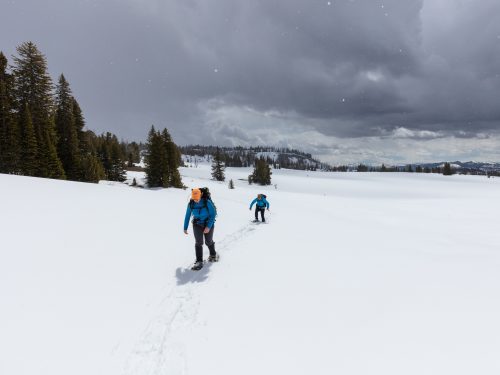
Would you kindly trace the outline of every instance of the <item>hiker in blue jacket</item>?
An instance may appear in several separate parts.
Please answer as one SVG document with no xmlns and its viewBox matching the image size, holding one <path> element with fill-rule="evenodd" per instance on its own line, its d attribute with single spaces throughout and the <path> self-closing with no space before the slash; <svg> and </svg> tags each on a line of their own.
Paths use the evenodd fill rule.
<svg viewBox="0 0 500 375">
<path fill-rule="evenodd" d="M 218 261 L 218 255 L 215 250 L 215 244 L 213 240 L 215 216 L 216 216 L 216 211 L 214 205 L 209 197 L 204 197 L 201 189 L 195 188 L 197 189 L 192 189 L 191 199 L 187 206 L 184 223 L 184 233 L 188 235 L 188 228 L 191 215 L 193 218 L 192 223 L 195 240 L 195 245 L 196 261 L 192 268 L 194 270 L 200 270 L 203 266 L 203 241 L 208 246 L 210 254 L 207 261 L 214 262 Z"/>
<path fill-rule="evenodd" d="M 260 211 L 262 223 L 263 222 L 265 222 L 265 218 L 264 216 L 266 208 L 269 210 L 269 203 L 266 199 L 266 195 L 262 194 L 258 194 L 256 198 L 252 201 L 249 209 L 252 210 L 253 205 L 256 204 L 255 214 L 255 218 L 254 222 L 258 222 L 258 214 Z"/>
</svg>

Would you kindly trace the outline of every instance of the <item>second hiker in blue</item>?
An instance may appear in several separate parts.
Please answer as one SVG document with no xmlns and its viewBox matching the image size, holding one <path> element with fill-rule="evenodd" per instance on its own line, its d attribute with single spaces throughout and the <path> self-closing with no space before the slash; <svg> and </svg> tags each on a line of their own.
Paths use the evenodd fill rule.
<svg viewBox="0 0 500 375">
<path fill-rule="evenodd" d="M 254 204 L 256 205 L 255 212 L 255 222 L 259 222 L 258 217 L 259 211 L 261 216 L 262 222 L 265 222 L 265 213 L 266 207 L 268 211 L 269 209 L 269 203 L 266 199 L 266 195 L 262 194 L 258 194 L 257 198 L 256 198 L 251 202 L 249 210 L 250 209 L 251 211 Z"/>
<path fill-rule="evenodd" d="M 194 270 L 200 270 L 203 266 L 203 241 L 208 246 L 210 254 L 208 259 L 210 262 L 214 262 L 218 260 L 218 255 L 215 250 L 215 244 L 213 240 L 215 216 L 216 216 L 216 209 L 209 196 L 203 196 L 205 195 L 209 195 L 208 190 L 203 194 L 202 189 L 195 188 L 197 189 L 192 189 L 191 199 L 187 206 L 184 223 L 184 233 L 188 234 L 187 228 L 188 229 L 190 218 L 193 217 L 192 224 L 195 240 L 195 245 L 196 261 L 192 268 Z"/>
</svg>

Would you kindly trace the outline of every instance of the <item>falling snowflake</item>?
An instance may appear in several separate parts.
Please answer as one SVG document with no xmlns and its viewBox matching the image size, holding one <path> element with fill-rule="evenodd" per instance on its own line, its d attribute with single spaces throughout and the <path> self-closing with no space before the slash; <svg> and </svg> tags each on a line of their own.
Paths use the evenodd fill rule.
<svg viewBox="0 0 500 375">
<path fill-rule="evenodd" d="M 213 69 L 214 73 L 218 73 L 220 71 L 216 68 Z"/>
<path fill-rule="evenodd" d="M 328 0 L 327 5 L 331 6 L 329 5 L 332 5 L 331 1 L 329 1 Z"/>
</svg>

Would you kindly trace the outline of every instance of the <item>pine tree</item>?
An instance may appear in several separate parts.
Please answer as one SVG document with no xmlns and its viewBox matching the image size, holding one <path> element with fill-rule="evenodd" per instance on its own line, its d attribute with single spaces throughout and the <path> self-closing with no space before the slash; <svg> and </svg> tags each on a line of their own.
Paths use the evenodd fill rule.
<svg viewBox="0 0 500 375">
<path fill-rule="evenodd" d="M 130 159 L 132 163 L 140 163 L 140 145 L 135 142 L 131 142 L 128 146 L 129 153 L 130 155 Z"/>
<path fill-rule="evenodd" d="M 213 179 L 217 181 L 225 181 L 225 167 L 222 161 L 222 158 L 219 147 L 217 147 L 216 150 L 213 160 L 212 165 L 212 172 L 211 174 Z"/>
<path fill-rule="evenodd" d="M 125 164 L 126 159 L 122 152 L 120 145 L 115 134 L 108 132 L 99 136 L 94 142 L 98 145 L 94 146 L 97 150 L 96 154 L 102 165 L 106 177 L 105 178 L 111 181 L 123 181 L 126 179 Z"/>
<path fill-rule="evenodd" d="M 272 173 L 269 166 L 263 158 L 255 160 L 255 165 L 253 173 L 249 177 L 249 183 L 257 183 L 261 185 L 271 185 L 271 175 Z"/>
<path fill-rule="evenodd" d="M 110 148 L 111 173 L 110 180 L 122 182 L 126 180 L 125 161 L 125 156 L 124 156 L 117 137 L 114 134 L 111 139 Z"/>
<path fill-rule="evenodd" d="M 13 76 L 7 73 L 7 59 L 0 51 L 0 173 L 15 173 L 19 172 L 19 162 L 20 148 L 19 144 L 20 138 L 17 121 L 14 111 L 13 84 Z"/>
<path fill-rule="evenodd" d="M 57 154 L 56 144 L 55 121 L 54 117 L 52 115 L 49 119 L 48 126 L 42 130 L 41 137 L 38 141 L 38 170 L 35 176 L 57 179 L 65 179 L 66 177 L 62 164 Z"/>
<path fill-rule="evenodd" d="M 100 136 L 98 142 L 98 150 L 97 154 L 101 162 L 107 179 L 111 181 L 126 181 L 125 163 L 126 157 L 124 156 L 116 135 L 108 132 Z"/>
<path fill-rule="evenodd" d="M 10 123 L 11 111 L 9 104 L 8 98 L 7 83 L 7 60 L 2 52 L 0 50 L 0 173 L 7 173 L 8 168 L 5 161 L 7 152 L 7 129 Z"/>
<path fill-rule="evenodd" d="M 368 172 L 368 166 L 365 165 L 361 163 L 357 166 L 357 172 Z"/>
<path fill-rule="evenodd" d="M 0 173 L 4 173 L 15 174 L 20 173 L 21 142 L 18 123 L 17 117 L 13 116 L 6 124 L 4 135 L 4 144 L 1 151 L 2 157 L 0 163 L 3 167 Z"/>
<path fill-rule="evenodd" d="M 20 115 L 21 135 L 21 153 L 20 170 L 23 175 L 31 176 L 35 176 L 38 170 L 38 147 L 35 132 L 32 121 L 30 109 L 28 104 L 25 104 L 24 108 Z"/>
<path fill-rule="evenodd" d="M 162 133 L 156 131 L 153 125 L 148 135 L 148 139 L 146 145 L 146 151 L 144 160 L 145 164 L 146 179 L 149 187 L 172 187 L 183 188 L 181 176 L 178 170 L 179 164 L 179 151 L 177 147 L 173 142 L 167 129 L 163 129 Z"/>
<path fill-rule="evenodd" d="M 56 116 L 55 118 L 57 134 L 57 153 L 62 163 L 62 165 L 68 179 L 75 181 L 81 180 L 80 153 L 77 130 L 73 110 L 74 101 L 71 94 L 71 90 L 69 84 L 61 73 L 56 90 Z"/>
<path fill-rule="evenodd" d="M 52 150 L 56 143 L 56 135 L 53 121 L 51 115 L 53 107 L 52 88 L 52 82 L 47 70 L 47 64 L 45 56 L 40 52 L 34 43 L 30 42 L 26 42 L 17 47 L 17 52 L 20 57 L 13 56 L 14 63 L 13 72 L 15 79 L 15 86 L 14 91 L 17 110 L 22 113 L 27 103 L 30 110 L 32 123 L 37 143 L 37 151 L 38 165 L 35 174 L 41 177 L 45 177 L 61 175 L 58 165 L 59 165 L 58 157 Z"/>
<path fill-rule="evenodd" d="M 97 137 L 91 130 L 83 131 L 82 132 L 79 137 L 80 152 L 81 158 L 81 167 L 82 181 L 96 183 L 100 180 L 106 179 L 106 175 L 102 161 L 100 157 L 102 148 L 103 141 L 101 137 Z M 78 123 L 78 117 L 77 113 L 79 108 L 75 113 L 75 122 Z M 81 116 L 82 125 L 83 123 L 83 116 Z M 73 106 L 74 111 L 78 107 Z"/>
<path fill-rule="evenodd" d="M 58 156 L 56 146 L 52 139 L 53 135 L 48 129 L 44 133 L 44 148 L 40 151 L 39 149 L 39 154 L 46 162 L 46 171 L 45 177 L 56 179 L 66 179 L 66 175 L 61 162 Z"/>
<path fill-rule="evenodd" d="M 148 138 L 146 143 L 145 164 L 145 168 L 146 180 L 149 187 L 158 187 L 162 186 L 162 178 L 163 172 L 162 172 L 161 149 L 161 143 L 159 139 L 158 134 L 153 125 L 148 134 Z"/>
<path fill-rule="evenodd" d="M 159 166 L 161 170 L 161 181 L 159 186 L 166 188 L 170 186 L 170 182 L 172 175 L 170 169 L 172 163 L 171 162 L 170 158 L 175 156 L 170 148 L 171 144 L 171 138 L 166 128 L 160 134 L 159 130 L 157 134 L 158 149 L 160 164 Z"/>
<path fill-rule="evenodd" d="M 83 156 L 81 160 L 82 174 L 82 181 L 98 183 L 101 180 L 105 179 L 106 175 L 103 167 L 101 162 L 98 157 L 94 154 L 88 154 Z"/>
<path fill-rule="evenodd" d="M 73 112 L 74 124 L 76 130 L 79 148 L 80 155 L 85 155 L 88 151 L 87 139 L 85 131 L 83 130 L 85 126 L 85 120 L 80 106 L 76 99 L 72 96 L 72 108 Z"/>
<path fill-rule="evenodd" d="M 163 147 L 167 150 L 168 176 L 168 187 L 183 188 L 182 180 L 178 169 L 181 162 L 181 156 L 180 152 L 178 148 L 173 141 L 167 129 L 165 128 L 162 133 Z"/>
<path fill-rule="evenodd" d="M 453 171 L 451 167 L 450 163 L 446 162 L 444 165 L 442 174 L 448 176 L 453 174 Z"/>
</svg>

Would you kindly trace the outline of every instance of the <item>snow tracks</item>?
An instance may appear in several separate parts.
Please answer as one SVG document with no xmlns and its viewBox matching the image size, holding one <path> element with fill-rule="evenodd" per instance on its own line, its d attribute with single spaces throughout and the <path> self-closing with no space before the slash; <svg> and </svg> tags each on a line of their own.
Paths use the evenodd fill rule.
<svg viewBox="0 0 500 375">
<path fill-rule="evenodd" d="M 254 225 L 248 224 L 217 242 L 217 250 L 221 256 L 221 263 L 213 264 L 207 262 L 200 271 L 193 271 L 188 268 L 176 268 L 176 283 L 170 288 L 156 305 L 154 314 L 147 324 L 125 365 L 124 375 L 158 375 L 162 374 L 177 375 L 183 375 L 188 374 L 188 366 L 187 353 L 183 343 L 183 337 L 193 333 L 197 326 L 201 324 L 198 318 L 198 313 L 200 302 L 200 288 L 205 287 L 201 284 L 208 279 L 212 267 L 223 267 L 225 253 L 231 250 L 236 243 L 250 235 L 258 228 Z"/>
</svg>

